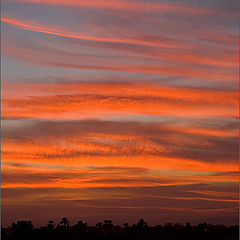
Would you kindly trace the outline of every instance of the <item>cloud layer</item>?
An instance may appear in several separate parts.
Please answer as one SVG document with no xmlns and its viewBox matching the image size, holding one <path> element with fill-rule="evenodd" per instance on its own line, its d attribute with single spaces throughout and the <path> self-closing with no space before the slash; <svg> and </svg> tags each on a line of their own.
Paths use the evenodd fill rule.
<svg viewBox="0 0 240 240">
<path fill-rule="evenodd" d="M 7 225 L 14 221 L 25 218 L 33 219 L 36 224 L 45 224 L 50 216 L 56 220 L 65 215 L 72 221 L 82 218 L 91 223 L 110 217 L 117 223 L 134 222 L 141 217 L 154 224 L 170 222 L 197 222 L 204 221 L 229 224 L 237 223 L 238 201 L 239 112 L 238 73 L 238 2 L 234 0 L 205 1 L 200 3 L 191 0 L 167 1 L 93 0 L 87 1 L 43 0 L 3 0 L 3 34 L 2 38 L 3 62 L 2 105 L 2 168 L 3 224 Z"/>
</svg>

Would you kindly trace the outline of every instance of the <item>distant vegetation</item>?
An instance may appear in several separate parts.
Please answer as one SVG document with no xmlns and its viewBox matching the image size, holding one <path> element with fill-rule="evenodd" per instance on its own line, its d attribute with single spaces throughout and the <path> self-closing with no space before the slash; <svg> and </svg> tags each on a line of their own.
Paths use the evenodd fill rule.
<svg viewBox="0 0 240 240">
<path fill-rule="evenodd" d="M 34 227 L 31 221 L 18 221 L 17 223 L 13 223 L 11 227 L 6 228 L 2 228 L 2 233 L 1 240 L 59 240 L 65 239 L 70 240 L 136 240 L 140 239 L 145 240 L 215 240 L 237 240 L 239 235 L 239 230 L 238 226 L 233 226 L 215 225 L 203 223 L 196 225 L 191 225 L 188 223 L 184 224 L 178 224 L 168 223 L 164 225 L 150 226 L 141 218 L 138 223 L 131 226 L 127 223 L 123 224 L 123 226 L 113 225 L 112 220 L 104 220 L 103 222 L 99 222 L 94 226 L 90 226 L 82 221 L 78 221 L 77 225 L 70 226 L 67 218 L 62 218 L 59 224 L 55 224 L 54 221 L 49 221 L 47 225 L 37 228 Z"/>
</svg>

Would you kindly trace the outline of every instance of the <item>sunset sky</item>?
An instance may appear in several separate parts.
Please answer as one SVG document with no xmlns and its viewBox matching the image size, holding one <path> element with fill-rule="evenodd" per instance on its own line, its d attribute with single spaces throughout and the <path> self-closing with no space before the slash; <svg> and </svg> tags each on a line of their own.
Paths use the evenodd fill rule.
<svg viewBox="0 0 240 240">
<path fill-rule="evenodd" d="M 150 224 L 163 224 L 167 222 L 216 223 L 233 224 L 238 222 L 238 137 L 239 110 L 238 76 L 238 20 L 239 0 L 185 0 L 179 1 L 161 0 L 2 0 L 2 134 L 1 138 L 2 182 L 2 225 L 8 225 L 17 220 L 30 219 L 36 224 L 46 224 L 50 218 L 57 222 L 65 215 L 73 225 L 79 218 L 91 224 L 108 218 L 119 224 L 126 222 L 133 223 L 142 217 Z"/>
</svg>

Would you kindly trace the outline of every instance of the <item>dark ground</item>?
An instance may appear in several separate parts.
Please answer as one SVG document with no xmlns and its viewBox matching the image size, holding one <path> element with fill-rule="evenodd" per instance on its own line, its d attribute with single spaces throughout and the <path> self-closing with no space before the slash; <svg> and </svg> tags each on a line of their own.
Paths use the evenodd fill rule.
<svg viewBox="0 0 240 240">
<path fill-rule="evenodd" d="M 60 240 L 64 239 L 69 240 L 131 240 L 139 239 L 144 240 L 221 240 L 235 240 L 239 239 L 239 227 L 237 226 L 214 225 L 203 223 L 196 225 L 190 225 L 189 223 L 183 224 L 178 224 L 168 223 L 164 225 L 150 226 L 141 218 L 138 223 L 130 226 L 126 223 L 122 226 L 114 225 L 111 220 L 105 220 L 96 224 L 95 226 L 89 226 L 80 220 L 75 226 L 69 226 L 68 220 L 63 217 L 59 224 L 55 225 L 54 221 L 49 221 L 48 225 L 37 228 L 34 227 L 31 221 L 18 221 L 17 223 L 13 223 L 11 227 L 6 228 L 2 228 L 2 233 L 1 240 L 53 240 L 57 239 Z"/>
</svg>

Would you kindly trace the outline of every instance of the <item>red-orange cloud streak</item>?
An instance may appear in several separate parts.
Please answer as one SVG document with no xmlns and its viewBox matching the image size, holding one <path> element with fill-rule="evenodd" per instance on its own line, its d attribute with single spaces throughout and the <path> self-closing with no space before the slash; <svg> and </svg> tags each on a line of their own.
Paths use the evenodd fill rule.
<svg viewBox="0 0 240 240">
<path fill-rule="evenodd" d="M 238 116 L 238 91 L 210 90 L 187 88 L 166 87 L 143 84 L 117 84 L 111 83 L 107 84 L 97 83 L 73 83 L 63 84 L 23 84 L 22 87 L 26 86 L 28 92 L 22 93 L 18 97 L 12 84 L 8 85 L 13 87 L 13 91 L 11 94 L 11 88 L 3 87 L 8 94 L 9 98 L 4 93 L 3 100 L 3 107 L 2 111 L 3 117 L 27 117 L 52 118 L 60 116 L 66 118 L 77 117 L 84 118 L 85 113 L 87 118 L 90 113 L 96 114 L 102 112 L 109 115 L 119 113 L 123 113 L 161 115 L 167 115 L 192 116 L 196 115 L 203 116 Z"/>
<path fill-rule="evenodd" d="M 226 15 L 226 12 L 219 10 L 215 9 L 211 9 L 197 6 L 194 4 L 188 4 L 176 2 L 142 2 L 144 1 L 138 2 L 123 0 L 122 1 L 116 0 L 111 1 L 103 0 L 90 0 L 86 1 L 82 0 L 70 0 L 72 1 L 64 0 L 14 0 L 14 2 L 38 3 L 43 4 L 59 5 L 76 6 L 92 8 L 105 9 L 117 10 L 126 11 L 132 11 L 149 12 L 151 11 L 161 13 L 189 14 L 192 15 L 198 14 L 199 15 L 207 14 L 207 15 L 211 14 Z M 231 13 L 235 15 L 235 12 Z"/>
</svg>

